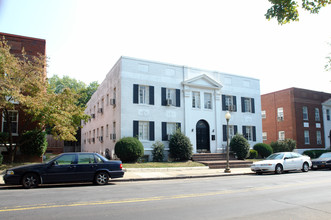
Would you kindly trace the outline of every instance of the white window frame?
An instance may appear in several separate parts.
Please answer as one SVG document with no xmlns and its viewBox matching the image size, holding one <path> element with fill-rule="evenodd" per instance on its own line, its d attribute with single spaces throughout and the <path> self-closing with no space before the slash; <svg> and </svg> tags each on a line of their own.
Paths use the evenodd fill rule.
<svg viewBox="0 0 331 220">
<path fill-rule="evenodd" d="M 306 130 L 304 132 L 304 141 L 306 145 L 310 144 L 309 132 L 310 131 Z"/>
<path fill-rule="evenodd" d="M 252 126 L 246 126 L 246 132 L 245 130 L 247 140 L 249 141 L 253 141 L 253 130 Z"/>
<path fill-rule="evenodd" d="M 200 97 L 200 92 L 194 91 L 192 93 L 192 108 L 199 109 L 201 108 Z"/>
<path fill-rule="evenodd" d="M 138 134 L 139 140 L 147 140 L 145 141 L 149 140 L 149 122 L 147 121 L 139 121 L 138 130 Z"/>
<path fill-rule="evenodd" d="M 303 120 L 308 120 L 309 119 L 308 116 L 308 107 L 307 106 L 303 106 L 302 108 L 303 116 Z"/>
<path fill-rule="evenodd" d="M 266 119 L 266 110 L 262 110 L 261 113 L 261 115 L 262 119 Z"/>
<path fill-rule="evenodd" d="M 176 104 L 176 89 L 172 89 L 166 88 L 166 97 L 167 101 L 168 99 L 172 100 L 172 104 L 170 105 L 175 106 Z"/>
<path fill-rule="evenodd" d="M 316 131 L 316 137 L 317 145 L 322 145 L 322 142 L 321 131 Z"/>
<path fill-rule="evenodd" d="M 278 134 L 278 140 L 283 141 L 285 140 L 285 131 L 279 131 Z"/>
<path fill-rule="evenodd" d="M 284 119 L 284 112 L 283 107 L 279 107 L 281 108 L 277 108 L 277 120 L 279 121 L 283 121 Z"/>
<path fill-rule="evenodd" d="M 331 110 L 327 109 L 326 110 L 327 121 L 330 121 L 331 120 L 330 111 Z"/>
<path fill-rule="evenodd" d="M 228 129 L 229 127 L 229 140 L 231 140 L 235 134 L 234 131 L 235 133 L 234 129 L 234 125 L 229 125 Z"/>
<path fill-rule="evenodd" d="M 267 139 L 267 132 L 263 132 L 262 135 L 263 140 L 266 141 Z"/>
<path fill-rule="evenodd" d="M 204 108 L 207 109 L 212 109 L 212 93 L 206 93 L 208 92 L 204 93 Z"/>
<path fill-rule="evenodd" d="M 16 132 L 13 132 L 12 135 L 14 136 L 18 136 L 18 126 L 19 118 L 19 114 L 17 110 L 9 110 L 8 113 L 9 113 L 9 117 L 11 117 L 12 119 L 11 118 L 12 127 L 13 129 L 13 125 L 14 123 L 16 124 L 15 128 Z M 4 113 L 3 111 L 2 120 L 2 132 L 4 132 L 4 125 L 6 122 Z M 16 113 L 15 121 L 13 121 L 12 115 L 14 113 Z"/>
<path fill-rule="evenodd" d="M 172 135 L 176 132 L 177 126 L 176 128 L 177 124 L 176 123 L 168 122 L 165 124 L 167 125 L 166 132 L 167 135 Z"/>
<path fill-rule="evenodd" d="M 139 104 L 149 104 L 149 86 L 141 85 L 139 85 L 138 94 L 138 98 Z"/>
<path fill-rule="evenodd" d="M 252 112 L 252 109 L 251 98 L 244 98 L 245 112 Z"/>
<path fill-rule="evenodd" d="M 315 121 L 320 121 L 320 115 L 319 108 L 315 108 Z"/>
</svg>

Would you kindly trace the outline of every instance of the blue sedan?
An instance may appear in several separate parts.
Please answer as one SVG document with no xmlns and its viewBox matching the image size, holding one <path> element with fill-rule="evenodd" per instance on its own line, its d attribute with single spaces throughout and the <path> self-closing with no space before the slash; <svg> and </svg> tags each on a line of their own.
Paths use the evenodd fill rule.
<svg viewBox="0 0 331 220">
<path fill-rule="evenodd" d="M 36 187 L 40 184 L 60 183 L 81 182 L 93 182 L 98 185 L 103 185 L 107 184 L 110 178 L 120 178 L 124 176 L 124 172 L 122 169 L 122 162 L 120 161 L 109 160 L 96 153 L 63 153 L 48 162 L 40 164 L 36 164 L 16 167 L 7 170 L 3 178 L 5 183 L 6 184 L 17 185 L 21 185 L 25 188 L 29 188 Z"/>
</svg>

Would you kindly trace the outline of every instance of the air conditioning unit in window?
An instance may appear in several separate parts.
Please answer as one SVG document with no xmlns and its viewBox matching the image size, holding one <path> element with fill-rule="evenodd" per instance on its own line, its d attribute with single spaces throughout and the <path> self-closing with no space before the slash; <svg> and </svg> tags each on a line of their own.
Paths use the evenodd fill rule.
<svg viewBox="0 0 331 220">
<path fill-rule="evenodd" d="M 167 106 L 171 106 L 173 103 L 172 99 L 167 99 Z"/>
<path fill-rule="evenodd" d="M 115 107 L 116 103 L 116 99 L 110 99 L 110 105 L 114 105 Z"/>
<path fill-rule="evenodd" d="M 103 108 L 99 108 L 98 111 L 98 113 L 103 113 Z"/>
</svg>

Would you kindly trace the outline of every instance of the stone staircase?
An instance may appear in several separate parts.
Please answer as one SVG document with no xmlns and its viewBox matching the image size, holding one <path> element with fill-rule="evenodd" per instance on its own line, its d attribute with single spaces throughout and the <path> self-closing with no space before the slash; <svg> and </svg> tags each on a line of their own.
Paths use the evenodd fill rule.
<svg viewBox="0 0 331 220">
<path fill-rule="evenodd" d="M 226 153 L 201 153 L 199 154 L 193 154 L 192 159 L 194 161 L 199 162 L 205 165 L 209 166 L 210 169 L 219 169 L 226 168 Z M 230 168 L 241 168 L 250 167 L 252 163 L 253 162 L 242 160 L 237 160 L 231 153 L 229 156 L 229 164 Z"/>
</svg>

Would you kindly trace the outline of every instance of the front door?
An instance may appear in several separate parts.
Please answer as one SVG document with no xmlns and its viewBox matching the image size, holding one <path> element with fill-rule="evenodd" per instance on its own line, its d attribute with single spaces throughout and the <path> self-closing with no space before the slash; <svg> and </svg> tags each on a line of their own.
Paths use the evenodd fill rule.
<svg viewBox="0 0 331 220">
<path fill-rule="evenodd" d="M 208 123 L 204 120 L 199 120 L 196 126 L 196 141 L 197 145 L 196 145 L 198 154 L 199 153 L 210 152 L 210 142 L 209 127 Z"/>
</svg>

